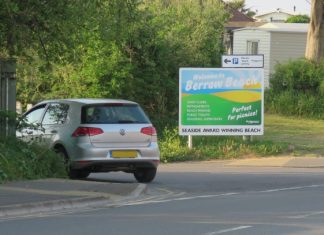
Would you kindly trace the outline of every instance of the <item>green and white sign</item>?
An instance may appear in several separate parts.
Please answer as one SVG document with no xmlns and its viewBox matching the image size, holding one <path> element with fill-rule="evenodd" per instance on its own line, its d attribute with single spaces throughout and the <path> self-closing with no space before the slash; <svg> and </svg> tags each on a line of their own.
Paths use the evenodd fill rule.
<svg viewBox="0 0 324 235">
<path fill-rule="evenodd" d="M 180 77 L 179 86 L 179 135 L 263 135 L 264 130 L 263 125 L 263 102 L 264 92 L 263 81 L 264 73 L 263 69 L 243 69 L 199 68 L 181 68 L 179 72 Z"/>
</svg>

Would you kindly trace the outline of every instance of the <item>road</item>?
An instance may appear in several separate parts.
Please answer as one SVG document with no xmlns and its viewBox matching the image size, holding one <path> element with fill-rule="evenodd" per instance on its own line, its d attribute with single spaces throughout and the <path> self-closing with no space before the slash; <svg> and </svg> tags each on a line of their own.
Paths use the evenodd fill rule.
<svg viewBox="0 0 324 235">
<path fill-rule="evenodd" d="M 52 214 L 41 214 L 37 216 L 12 218 L 0 221 L 0 233 L 5 235 L 30 234 L 45 234 L 49 235 L 68 234 L 107 234 L 111 235 L 142 234 L 212 235 L 221 234 L 229 235 L 234 234 L 324 234 L 324 168 L 277 168 L 225 167 L 218 163 L 210 162 L 203 163 L 192 163 L 170 164 L 161 166 L 155 181 L 149 185 L 146 194 L 136 200 L 124 201 L 106 207 Z M 110 173 L 108 174 L 92 174 L 89 180 L 115 182 L 135 182 L 131 175 L 120 173 Z"/>
</svg>

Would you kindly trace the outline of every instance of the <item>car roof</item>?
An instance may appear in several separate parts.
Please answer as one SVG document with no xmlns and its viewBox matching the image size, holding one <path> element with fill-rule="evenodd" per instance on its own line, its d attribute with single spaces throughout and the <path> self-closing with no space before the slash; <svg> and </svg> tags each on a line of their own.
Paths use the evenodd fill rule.
<svg viewBox="0 0 324 235">
<path fill-rule="evenodd" d="M 90 98 L 80 98 L 78 99 L 59 99 L 45 100 L 39 103 L 38 104 L 54 102 L 74 103 L 85 104 L 92 104 L 109 103 L 122 103 L 133 104 L 137 104 L 136 102 L 120 99 L 114 99 Z"/>
</svg>

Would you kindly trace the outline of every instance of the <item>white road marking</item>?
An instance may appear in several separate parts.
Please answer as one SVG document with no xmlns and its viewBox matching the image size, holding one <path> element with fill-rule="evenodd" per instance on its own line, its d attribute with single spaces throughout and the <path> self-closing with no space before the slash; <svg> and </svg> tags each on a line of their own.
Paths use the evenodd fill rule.
<svg viewBox="0 0 324 235">
<path fill-rule="evenodd" d="M 213 235 L 226 233 L 236 231 L 245 229 L 253 227 L 251 226 L 240 226 L 238 227 L 228 229 L 220 230 L 219 231 L 211 232 L 204 234 L 205 235 Z"/>
<path fill-rule="evenodd" d="M 181 201 L 197 199 L 204 198 L 211 198 L 223 196 L 227 196 L 236 195 L 240 193 L 224 193 L 224 194 L 206 195 L 197 196 L 187 197 L 176 198 L 166 199 L 157 200 L 141 201 L 129 202 L 124 204 L 118 205 L 121 206 L 140 205 L 144 204 L 148 204 L 153 203 L 151 204 L 157 203 L 161 203 L 177 201 Z"/>
<path fill-rule="evenodd" d="M 316 212 L 312 212 L 307 214 L 294 216 L 290 216 L 287 218 L 298 219 L 304 219 L 308 217 L 320 215 L 324 214 L 324 211 L 320 211 Z"/>
<path fill-rule="evenodd" d="M 177 201 L 181 201 L 198 199 L 211 198 L 226 196 L 238 195 L 246 193 L 272 193 L 276 192 L 294 190 L 310 188 L 316 188 L 323 187 L 324 185 L 324 184 L 319 184 L 317 185 L 311 185 L 294 187 L 282 188 L 271 189 L 259 191 L 241 192 L 233 192 L 221 194 L 204 195 L 187 197 L 172 198 L 166 199 L 161 198 L 161 199 L 150 200 L 136 201 L 128 202 L 117 205 L 117 207 L 125 206 L 140 205 L 154 203 L 163 203 Z"/>
<path fill-rule="evenodd" d="M 272 189 L 261 191 L 256 191 L 259 193 L 269 193 L 276 192 L 285 191 L 294 190 L 301 189 L 310 188 L 314 188 L 323 187 L 324 185 L 324 184 L 320 184 L 316 185 L 302 186 L 294 187 L 282 188 Z"/>
<path fill-rule="evenodd" d="M 290 187 L 288 188 L 284 188 L 272 189 L 261 191 L 258 192 L 263 193 L 268 193 L 277 192 L 284 191 L 293 190 L 302 189 L 306 187 Z"/>
<path fill-rule="evenodd" d="M 176 198 L 173 200 L 178 201 L 189 200 L 193 199 L 206 198 L 210 198 L 222 196 L 229 196 L 239 194 L 237 193 L 226 193 L 224 194 L 207 195 L 195 196 L 190 197 Z"/>
</svg>

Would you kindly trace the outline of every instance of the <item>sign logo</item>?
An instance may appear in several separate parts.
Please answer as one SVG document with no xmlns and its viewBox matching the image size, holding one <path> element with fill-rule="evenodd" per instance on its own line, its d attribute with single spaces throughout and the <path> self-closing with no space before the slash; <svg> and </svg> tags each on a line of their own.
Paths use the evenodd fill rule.
<svg viewBox="0 0 324 235">
<path fill-rule="evenodd" d="M 239 58 L 233 58 L 233 64 L 239 64 Z"/>
<path fill-rule="evenodd" d="M 124 129 L 120 129 L 119 133 L 121 133 L 119 134 L 123 136 L 127 133 L 126 132 Z"/>
</svg>

